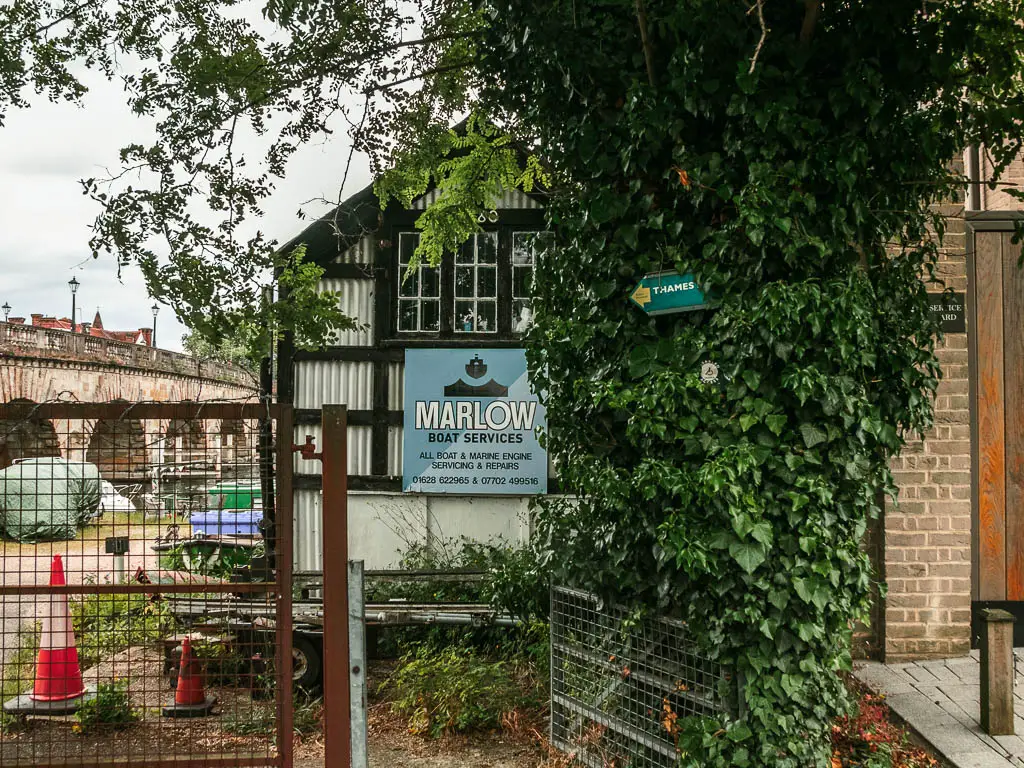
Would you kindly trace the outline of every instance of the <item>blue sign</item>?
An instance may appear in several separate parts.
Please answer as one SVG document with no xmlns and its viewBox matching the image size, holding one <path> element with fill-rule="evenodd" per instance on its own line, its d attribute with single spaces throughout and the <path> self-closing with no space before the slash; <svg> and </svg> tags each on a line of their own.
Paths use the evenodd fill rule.
<svg viewBox="0 0 1024 768">
<path fill-rule="evenodd" d="M 518 495 L 547 493 L 547 453 L 539 444 L 535 429 L 546 425 L 545 409 L 529 385 L 525 352 L 520 349 L 408 349 L 405 358 L 403 489 L 408 492 L 459 494 L 495 494 Z"/>
</svg>

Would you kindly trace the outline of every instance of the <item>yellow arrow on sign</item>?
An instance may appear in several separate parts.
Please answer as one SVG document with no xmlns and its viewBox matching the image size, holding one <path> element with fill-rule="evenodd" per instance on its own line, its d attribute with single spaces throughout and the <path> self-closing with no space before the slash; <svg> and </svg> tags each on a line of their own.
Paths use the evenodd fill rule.
<svg viewBox="0 0 1024 768">
<path fill-rule="evenodd" d="M 642 307 L 651 301 L 651 292 L 649 287 L 639 286 L 637 288 L 631 296 L 632 300 L 633 300 Z"/>
</svg>

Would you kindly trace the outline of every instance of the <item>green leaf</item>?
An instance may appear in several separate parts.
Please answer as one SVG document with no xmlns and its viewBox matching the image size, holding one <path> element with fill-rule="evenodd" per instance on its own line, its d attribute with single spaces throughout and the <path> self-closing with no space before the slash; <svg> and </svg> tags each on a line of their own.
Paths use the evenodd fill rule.
<svg viewBox="0 0 1024 768">
<path fill-rule="evenodd" d="M 737 743 L 750 739 L 753 734 L 746 722 L 741 720 L 733 724 L 728 730 L 727 735 L 730 741 Z"/>
<path fill-rule="evenodd" d="M 800 425 L 800 431 L 804 442 L 807 448 L 812 448 L 821 443 L 825 442 L 827 438 L 827 433 L 821 428 L 809 423 L 805 423 Z"/>
<path fill-rule="evenodd" d="M 774 537 L 771 525 L 766 521 L 762 521 L 755 524 L 751 530 L 751 536 L 756 540 L 762 543 L 767 547 L 771 547 Z"/>
<path fill-rule="evenodd" d="M 638 379 L 649 375 L 654 368 L 657 362 L 657 349 L 655 345 L 643 344 L 634 348 L 630 354 L 629 363 L 629 374 L 631 378 Z"/>
<path fill-rule="evenodd" d="M 752 541 L 739 541 L 730 545 L 729 550 L 730 555 L 740 566 L 746 573 L 751 574 L 755 569 L 765 561 L 766 557 L 764 545 L 758 542 Z"/>
<path fill-rule="evenodd" d="M 787 423 L 787 418 L 785 415 L 777 414 L 774 414 L 767 416 L 765 422 L 769 429 L 776 435 L 781 435 Z"/>
</svg>

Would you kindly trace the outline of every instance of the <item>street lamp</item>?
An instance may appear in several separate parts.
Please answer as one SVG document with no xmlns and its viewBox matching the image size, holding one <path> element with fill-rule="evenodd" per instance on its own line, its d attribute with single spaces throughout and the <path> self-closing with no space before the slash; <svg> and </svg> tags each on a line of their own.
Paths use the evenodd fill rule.
<svg viewBox="0 0 1024 768">
<path fill-rule="evenodd" d="M 70 329 L 72 333 L 76 332 L 76 322 L 75 318 L 76 314 L 76 294 L 80 284 L 74 276 L 68 283 L 72 296 L 72 302 L 71 325 Z"/>
<path fill-rule="evenodd" d="M 12 309 L 9 303 L 5 302 L 0 308 L 4 314 L 4 323 L 8 322 L 8 318 L 11 310 Z"/>
<path fill-rule="evenodd" d="M 151 308 L 153 317 L 153 322 L 151 338 L 151 346 L 156 349 L 156 327 L 157 317 L 159 310 L 158 304 L 154 303 Z"/>
</svg>

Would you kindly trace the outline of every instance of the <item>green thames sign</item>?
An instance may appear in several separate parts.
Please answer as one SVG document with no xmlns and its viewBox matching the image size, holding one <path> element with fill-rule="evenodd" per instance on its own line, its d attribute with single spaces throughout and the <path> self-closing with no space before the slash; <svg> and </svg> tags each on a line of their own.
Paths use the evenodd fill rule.
<svg viewBox="0 0 1024 768">
<path fill-rule="evenodd" d="M 630 295 L 630 299 L 650 316 L 695 310 L 707 307 L 705 294 L 697 285 L 694 275 L 689 273 L 681 274 L 674 270 L 645 275 Z"/>
</svg>

